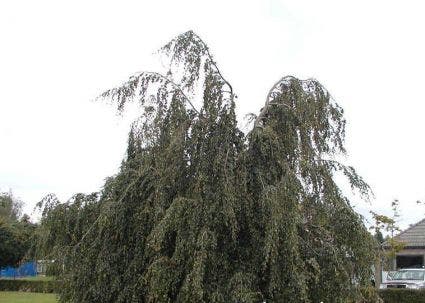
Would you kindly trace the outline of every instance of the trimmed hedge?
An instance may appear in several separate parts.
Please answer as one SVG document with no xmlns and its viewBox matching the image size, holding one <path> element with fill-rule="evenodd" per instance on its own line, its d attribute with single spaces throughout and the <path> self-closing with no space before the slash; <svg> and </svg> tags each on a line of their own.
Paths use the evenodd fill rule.
<svg viewBox="0 0 425 303">
<path fill-rule="evenodd" d="M 4 279 L 0 279 L 0 291 L 22 291 L 26 292 L 47 293 L 53 293 L 57 292 L 59 285 L 59 281 L 22 280 L 18 279 L 16 280 Z M 397 289 L 386 289 L 384 290 L 379 290 L 378 292 L 384 303 L 425 303 L 425 290 Z M 365 297 L 373 297 L 370 293 Z"/>
<path fill-rule="evenodd" d="M 386 289 L 382 290 L 379 290 L 379 296 L 383 299 L 384 303 L 425 303 L 425 290 L 400 289 Z"/>
<path fill-rule="evenodd" d="M 58 288 L 58 282 L 54 281 L 20 280 L 19 279 L 15 280 L 4 279 L 0 279 L 0 291 L 22 291 L 26 292 L 47 293 L 52 293 L 57 292 Z"/>
</svg>

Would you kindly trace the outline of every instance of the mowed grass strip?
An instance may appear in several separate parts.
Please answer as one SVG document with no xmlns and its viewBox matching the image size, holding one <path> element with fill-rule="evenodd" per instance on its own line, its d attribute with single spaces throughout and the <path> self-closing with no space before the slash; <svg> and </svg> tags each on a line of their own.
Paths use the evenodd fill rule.
<svg viewBox="0 0 425 303">
<path fill-rule="evenodd" d="M 32 293 L 28 292 L 0 292 L 0 303 L 56 303 L 58 302 L 55 294 Z"/>
</svg>

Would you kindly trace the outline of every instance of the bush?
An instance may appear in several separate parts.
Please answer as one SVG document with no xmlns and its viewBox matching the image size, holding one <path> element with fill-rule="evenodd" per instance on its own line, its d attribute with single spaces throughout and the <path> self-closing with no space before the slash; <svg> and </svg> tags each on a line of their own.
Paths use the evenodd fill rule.
<svg viewBox="0 0 425 303">
<path fill-rule="evenodd" d="M 61 262 L 51 262 L 53 263 L 49 263 L 46 268 L 46 273 L 45 271 L 46 276 L 58 276 L 61 274 L 62 270 L 62 264 L 59 263 Z"/>
<path fill-rule="evenodd" d="M 398 289 L 386 289 L 384 290 L 380 290 L 379 293 L 380 297 L 383 299 L 384 303 L 425 303 L 425 290 Z"/>
<path fill-rule="evenodd" d="M 22 291 L 26 292 L 47 293 L 52 293 L 57 292 L 58 288 L 58 282 L 56 281 L 24 280 L 16 280 L 2 279 L 0 282 L 0 291 Z"/>
<path fill-rule="evenodd" d="M 355 302 L 357 303 L 383 303 L 382 299 L 379 296 L 377 289 L 373 286 L 369 286 L 362 288 L 361 291 L 362 298 L 359 300 Z"/>
</svg>

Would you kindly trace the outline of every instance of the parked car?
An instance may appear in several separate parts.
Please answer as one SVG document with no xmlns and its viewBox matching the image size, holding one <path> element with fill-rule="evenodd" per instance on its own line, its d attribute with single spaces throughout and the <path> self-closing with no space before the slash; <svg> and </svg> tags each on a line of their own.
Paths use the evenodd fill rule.
<svg viewBox="0 0 425 303">
<path fill-rule="evenodd" d="M 402 269 L 397 271 L 392 275 L 390 279 L 380 285 L 380 289 L 400 288 L 417 289 L 425 289 L 425 269 Z"/>
</svg>

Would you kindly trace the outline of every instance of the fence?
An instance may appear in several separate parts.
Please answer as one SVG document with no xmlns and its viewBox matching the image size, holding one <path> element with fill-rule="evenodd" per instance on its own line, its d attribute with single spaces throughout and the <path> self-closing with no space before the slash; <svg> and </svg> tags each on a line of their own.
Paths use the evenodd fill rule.
<svg viewBox="0 0 425 303">
<path fill-rule="evenodd" d="M 26 262 L 15 268 L 14 267 L 10 267 L 2 268 L 0 271 L 0 278 L 16 278 L 30 276 L 36 276 L 37 274 L 37 267 L 36 262 L 32 261 L 33 262 Z"/>
</svg>

